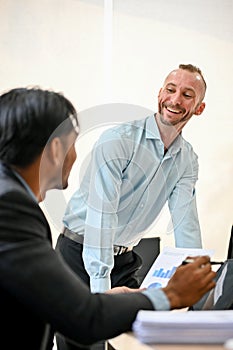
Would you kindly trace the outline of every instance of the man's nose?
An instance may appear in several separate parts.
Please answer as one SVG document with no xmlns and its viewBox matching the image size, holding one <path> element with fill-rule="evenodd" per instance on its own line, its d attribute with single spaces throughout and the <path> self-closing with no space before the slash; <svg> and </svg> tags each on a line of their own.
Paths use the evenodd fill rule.
<svg viewBox="0 0 233 350">
<path fill-rule="evenodd" d="M 182 102 L 182 98 L 180 93 L 177 92 L 175 93 L 171 96 L 171 101 L 173 105 L 180 105 Z"/>
</svg>

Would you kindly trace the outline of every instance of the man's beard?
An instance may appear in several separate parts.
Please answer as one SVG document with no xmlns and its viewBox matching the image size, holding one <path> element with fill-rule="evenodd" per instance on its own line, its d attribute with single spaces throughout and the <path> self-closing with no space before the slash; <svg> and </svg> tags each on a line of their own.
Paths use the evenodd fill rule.
<svg viewBox="0 0 233 350">
<path fill-rule="evenodd" d="M 175 110 L 179 110 L 183 113 L 185 113 L 185 109 L 179 107 L 169 106 L 171 105 L 166 106 L 166 105 L 162 103 L 162 107 L 160 104 L 159 106 L 159 117 L 162 124 L 169 126 L 174 126 L 187 121 L 190 119 L 192 114 L 190 113 L 188 113 L 184 114 L 182 118 L 177 120 L 166 120 L 163 116 L 163 110 L 166 109 L 167 111 L 167 107 Z"/>
</svg>

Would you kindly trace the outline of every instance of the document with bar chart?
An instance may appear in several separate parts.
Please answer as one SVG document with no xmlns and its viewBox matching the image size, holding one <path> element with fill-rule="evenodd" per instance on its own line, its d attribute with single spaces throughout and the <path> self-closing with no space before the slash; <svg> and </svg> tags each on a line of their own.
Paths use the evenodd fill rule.
<svg viewBox="0 0 233 350">
<path fill-rule="evenodd" d="M 141 285 L 142 288 L 156 288 L 165 287 L 169 280 L 172 276 L 178 267 L 187 256 L 191 256 L 206 255 L 212 257 L 214 253 L 214 250 L 198 249 L 181 248 L 165 247 L 159 255 L 153 264 Z"/>
</svg>

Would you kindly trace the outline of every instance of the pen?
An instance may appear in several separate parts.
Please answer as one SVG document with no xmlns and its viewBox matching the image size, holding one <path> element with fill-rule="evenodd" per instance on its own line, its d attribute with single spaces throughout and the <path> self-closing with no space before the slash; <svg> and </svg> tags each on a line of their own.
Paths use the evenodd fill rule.
<svg viewBox="0 0 233 350">
<path fill-rule="evenodd" d="M 182 265 L 185 265 L 193 262 L 196 260 L 189 258 L 185 259 L 182 263 Z M 210 261 L 210 264 L 213 265 L 221 265 L 225 262 L 211 261 Z"/>
</svg>

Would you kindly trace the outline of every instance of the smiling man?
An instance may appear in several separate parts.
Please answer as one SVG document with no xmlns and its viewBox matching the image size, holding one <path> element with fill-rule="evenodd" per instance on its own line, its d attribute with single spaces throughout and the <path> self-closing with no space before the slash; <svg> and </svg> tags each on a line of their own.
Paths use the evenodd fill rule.
<svg viewBox="0 0 233 350">
<path fill-rule="evenodd" d="M 70 266 L 90 287 L 93 292 L 104 292 L 112 286 L 126 285 L 134 288 L 138 287 L 136 272 L 141 267 L 141 259 L 132 249 L 140 240 L 148 228 L 158 216 L 167 201 L 173 224 L 176 247 L 198 248 L 202 247 L 200 230 L 196 206 L 195 186 L 198 176 L 198 161 L 192 147 L 182 136 L 181 132 L 183 128 L 193 115 L 200 115 L 205 107 L 204 99 L 206 88 L 206 84 L 200 69 L 190 64 L 186 65 L 182 64 L 167 76 L 158 96 L 158 113 L 141 120 L 137 120 L 109 129 L 102 134 L 94 147 L 90 163 L 80 187 L 73 195 L 68 205 L 64 218 L 64 231 L 59 237 L 57 246 Z"/>
<path fill-rule="evenodd" d="M 183 128 L 193 115 L 200 115 L 203 111 L 205 107 L 205 103 L 203 101 L 206 89 L 206 84 L 201 72 L 200 69 L 191 65 L 185 65 L 181 64 L 178 69 L 171 72 L 165 80 L 164 84 L 159 93 L 158 100 L 158 115 L 156 119 L 160 132 L 162 140 L 167 147 L 171 144 L 178 134 L 180 134 Z"/>
</svg>

